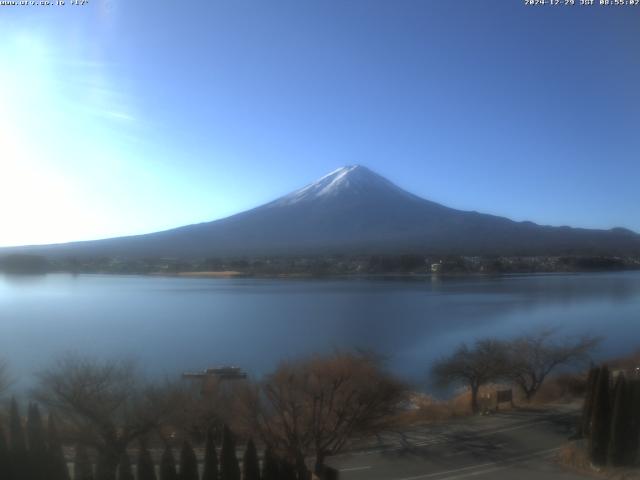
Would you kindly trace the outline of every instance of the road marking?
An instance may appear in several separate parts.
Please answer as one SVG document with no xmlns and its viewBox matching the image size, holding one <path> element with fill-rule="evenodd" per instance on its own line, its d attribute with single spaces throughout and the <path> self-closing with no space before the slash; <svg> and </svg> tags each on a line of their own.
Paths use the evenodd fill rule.
<svg viewBox="0 0 640 480">
<path fill-rule="evenodd" d="M 364 451 L 349 453 L 345 453 L 335 457 L 346 456 L 360 456 L 380 454 L 383 453 L 400 451 L 404 449 L 404 447 L 390 447 L 388 448 L 384 448 L 372 449 Z"/>
<path fill-rule="evenodd" d="M 371 469 L 371 466 L 363 466 L 361 467 L 353 467 L 341 469 L 338 471 L 343 472 L 359 471 L 364 470 Z"/>
<path fill-rule="evenodd" d="M 455 480 L 467 477 L 474 476 L 482 475 L 506 469 L 513 465 L 515 463 L 517 463 L 531 459 L 548 456 L 555 451 L 557 451 L 561 448 L 557 448 L 549 450 L 530 455 L 524 458 L 520 458 L 519 460 L 508 461 L 501 465 L 494 468 L 487 469 L 470 472 L 460 475 L 445 477 L 440 478 L 439 480 Z"/>
<path fill-rule="evenodd" d="M 544 419 L 546 420 L 538 420 L 519 425 L 506 427 L 492 431 L 480 432 L 476 434 L 471 434 L 470 436 L 480 437 L 484 437 L 492 435 L 498 433 L 515 430 L 523 428 L 529 427 L 543 423 L 550 423 L 550 420 Z"/>
<path fill-rule="evenodd" d="M 434 436 L 430 439 L 426 440 L 427 437 L 423 437 L 423 441 L 417 443 L 405 445 L 385 445 L 364 450 L 354 451 L 336 455 L 337 458 L 345 456 L 362 456 L 379 454 L 402 451 L 412 447 L 438 446 L 449 443 L 457 442 L 462 440 L 454 438 L 457 435 L 467 436 L 462 441 L 490 436 L 499 433 L 511 431 L 546 423 L 552 423 L 554 418 L 563 418 L 573 415 L 573 412 L 567 412 L 550 415 L 544 415 L 540 414 L 540 418 L 533 419 L 532 421 L 524 422 L 514 425 L 508 425 L 492 430 L 475 430 L 471 429 L 455 430 L 449 433 L 438 432 L 438 433 L 429 432 L 428 428 L 424 429 L 424 434 Z M 396 443 L 397 437 L 387 440 Z M 522 417 L 527 418 L 523 413 Z M 501 416 L 507 416 L 502 413 Z"/>
<path fill-rule="evenodd" d="M 467 454 L 471 453 L 467 450 L 459 450 L 461 451 L 457 451 L 450 453 L 445 454 L 442 456 L 449 457 L 458 456 L 460 455 Z"/>
<path fill-rule="evenodd" d="M 544 450 L 530 454 L 517 456 L 510 459 L 506 459 L 500 462 L 493 462 L 482 464 L 473 465 L 457 469 L 426 474 L 408 477 L 399 478 L 394 480 L 419 480 L 443 476 L 438 480 L 454 480 L 466 477 L 479 475 L 507 468 L 512 464 L 547 455 L 559 450 L 564 447 L 557 447 L 552 449 Z M 475 469 L 478 470 L 458 475 L 448 476 L 443 475 L 455 474 Z M 483 470 L 479 470 L 487 467 L 495 467 Z"/>
<path fill-rule="evenodd" d="M 485 467 L 494 465 L 496 463 L 487 463 L 485 464 L 479 464 L 452 470 L 419 475 L 417 476 L 399 478 L 394 480 L 416 480 L 428 478 L 458 472 L 475 468 Z"/>
<path fill-rule="evenodd" d="M 487 445 L 482 444 L 478 445 L 466 444 L 459 450 L 443 454 L 444 457 L 450 457 L 473 453 L 478 451 L 478 450 L 495 452 L 496 451 L 503 448 L 509 444 L 507 443 L 499 443 L 495 444 L 491 444 Z"/>
<path fill-rule="evenodd" d="M 408 443 L 404 446 L 391 446 L 384 448 L 371 449 L 363 451 L 343 454 L 337 456 L 352 455 L 370 455 L 388 452 L 404 451 L 407 447 L 415 447 L 436 446 L 461 441 L 452 437 L 447 439 L 447 435 L 441 434 L 436 434 L 433 438 L 427 441 L 423 441 L 418 443 Z M 544 419 L 517 425 L 505 427 L 495 430 L 475 432 L 463 431 L 465 432 L 454 432 L 459 435 L 461 434 L 466 435 L 468 440 L 490 436 L 499 433 L 516 430 L 529 427 L 543 423 L 549 423 L 550 420 Z"/>
</svg>

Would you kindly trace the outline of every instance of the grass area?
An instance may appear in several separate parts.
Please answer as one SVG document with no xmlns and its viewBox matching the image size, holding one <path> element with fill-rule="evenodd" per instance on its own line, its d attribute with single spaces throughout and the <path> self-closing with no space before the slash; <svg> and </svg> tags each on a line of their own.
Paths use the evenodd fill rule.
<svg viewBox="0 0 640 480">
<path fill-rule="evenodd" d="M 574 403 L 583 401 L 586 378 L 585 374 L 560 374 L 548 379 L 533 399 L 529 403 L 519 389 L 506 384 L 489 384 L 480 388 L 479 395 L 479 403 L 481 412 L 495 412 L 497 406 L 500 411 L 522 408 L 544 409 L 553 405 Z M 413 425 L 443 422 L 472 415 L 471 406 L 471 395 L 467 389 L 461 389 L 457 394 L 447 400 L 439 400 L 427 394 L 414 393 L 411 398 L 411 403 L 413 408 L 400 414 L 398 421 L 400 425 Z M 513 390 L 513 406 L 509 403 L 496 404 L 496 391 L 509 389 Z"/>
</svg>

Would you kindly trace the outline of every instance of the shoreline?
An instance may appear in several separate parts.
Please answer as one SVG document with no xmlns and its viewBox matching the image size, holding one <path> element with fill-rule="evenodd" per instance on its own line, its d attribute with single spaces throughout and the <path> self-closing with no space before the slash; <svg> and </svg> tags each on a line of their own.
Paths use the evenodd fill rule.
<svg viewBox="0 0 640 480">
<path fill-rule="evenodd" d="M 640 272 L 640 269 L 623 269 L 580 271 L 542 271 L 520 272 L 483 272 L 417 273 L 341 273 L 327 274 L 299 273 L 295 272 L 287 273 L 274 273 L 228 272 L 187 272 L 169 273 L 157 272 L 149 274 L 137 274 L 145 276 L 176 277 L 189 278 L 267 278 L 271 279 L 288 278 L 329 279 L 333 278 L 346 279 L 424 279 L 471 278 L 504 277 L 533 276 L 546 276 L 613 273 L 634 272 Z"/>
<path fill-rule="evenodd" d="M 201 271 L 165 272 L 121 272 L 95 271 L 75 272 L 63 270 L 34 273 L 20 273 L 0 271 L 0 275 L 21 277 L 42 276 L 51 274 L 87 275 L 130 276 L 170 278 L 201 279 L 238 279 L 245 278 L 268 279 L 380 279 L 429 280 L 433 281 L 437 280 L 469 278 L 510 278 L 528 276 L 546 276 L 619 273 L 634 272 L 640 272 L 640 268 L 628 269 L 590 270 L 542 271 L 504 272 L 461 272 L 439 273 L 424 272 L 406 273 L 342 273 L 318 274 L 302 272 L 278 273 L 267 273 L 232 271 Z"/>
</svg>

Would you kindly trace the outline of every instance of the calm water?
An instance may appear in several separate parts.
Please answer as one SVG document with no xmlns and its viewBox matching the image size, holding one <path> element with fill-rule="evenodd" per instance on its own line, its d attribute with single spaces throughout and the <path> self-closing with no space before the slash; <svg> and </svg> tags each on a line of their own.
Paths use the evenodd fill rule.
<svg viewBox="0 0 640 480">
<path fill-rule="evenodd" d="M 391 368 L 412 380 L 424 383 L 430 362 L 463 341 L 485 336 L 508 336 L 529 331 L 536 326 L 558 326 L 566 336 L 588 331 L 607 336 L 597 356 L 630 352 L 640 346 L 640 272 L 629 273 L 456 278 L 452 279 L 395 280 L 367 279 L 309 280 L 239 279 L 190 279 L 100 275 L 19 277 L 0 276 L 0 356 L 7 358 L 20 385 L 28 384 L 34 372 L 46 366 L 57 355 L 70 350 L 104 356 L 125 355 L 137 357 L 150 374 L 173 374 L 219 364 L 238 364 L 256 376 L 271 370 L 281 359 L 348 346 L 372 348 L 389 355 Z"/>
</svg>

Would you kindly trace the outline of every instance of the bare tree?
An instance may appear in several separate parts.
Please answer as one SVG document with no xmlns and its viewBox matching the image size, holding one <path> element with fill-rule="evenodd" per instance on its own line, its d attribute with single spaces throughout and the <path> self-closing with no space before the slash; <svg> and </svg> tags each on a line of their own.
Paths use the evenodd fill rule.
<svg viewBox="0 0 640 480">
<path fill-rule="evenodd" d="M 521 336 L 509 342 L 509 356 L 507 377 L 517 385 L 523 392 L 527 401 L 531 400 L 539 390 L 548 375 L 559 366 L 589 361 L 589 355 L 602 339 L 591 335 L 584 335 L 575 339 L 566 338 L 556 339 L 556 329 L 547 329 L 540 332 Z"/>
<path fill-rule="evenodd" d="M 478 393 L 480 387 L 486 383 L 499 379 L 505 372 L 505 367 L 508 356 L 507 346 L 504 342 L 494 339 L 483 339 L 475 342 L 472 348 L 463 343 L 451 356 L 441 359 L 432 368 L 432 372 L 438 383 L 444 386 L 459 383 L 465 384 L 469 388 L 471 395 L 471 410 L 475 413 L 479 412 Z"/>
<path fill-rule="evenodd" d="M 137 373 L 135 365 L 128 361 L 100 361 L 75 355 L 64 356 L 53 366 L 39 375 L 39 385 L 34 393 L 36 398 L 55 412 L 66 424 L 73 438 L 68 439 L 93 448 L 98 452 L 101 475 L 105 480 L 115 480 L 118 462 L 129 444 L 135 439 L 145 435 L 159 426 L 169 413 L 177 406 L 171 386 L 157 386 L 144 382 Z"/>
<path fill-rule="evenodd" d="M 235 428 L 237 423 L 237 414 L 239 399 L 245 396 L 246 388 L 245 382 L 212 379 L 207 389 L 204 393 L 197 385 L 185 385 L 181 390 L 181 408 L 175 411 L 171 419 L 172 424 L 179 427 L 190 437 L 197 441 L 204 441 L 209 433 L 213 433 L 216 440 L 221 440 L 223 425 L 229 425 Z"/>
<path fill-rule="evenodd" d="M 379 358 L 369 354 L 345 352 L 338 352 L 329 356 L 318 356 L 294 363 L 284 363 L 260 385 L 247 395 L 246 414 L 251 421 L 254 433 L 260 436 L 265 443 L 295 463 L 302 479 L 306 474 L 305 457 L 315 456 L 315 471 L 322 470 L 326 457 L 340 452 L 354 437 L 375 433 L 384 428 L 391 417 L 397 412 L 405 398 L 405 386 L 385 371 Z"/>
</svg>

